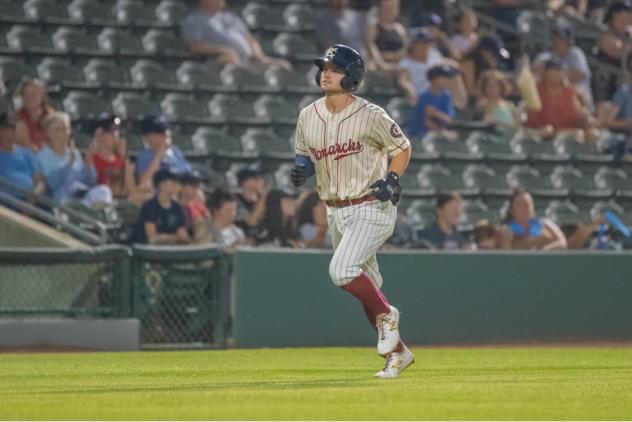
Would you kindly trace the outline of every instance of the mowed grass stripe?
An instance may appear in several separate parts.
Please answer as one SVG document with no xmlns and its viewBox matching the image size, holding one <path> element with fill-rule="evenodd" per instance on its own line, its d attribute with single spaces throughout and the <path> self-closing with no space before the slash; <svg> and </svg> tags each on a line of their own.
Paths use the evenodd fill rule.
<svg viewBox="0 0 632 422">
<path fill-rule="evenodd" d="M 179 352 L 40 354 L 3 354 L 0 360 L 0 419 L 153 419 L 362 419 L 366 420 L 387 419 L 590 419 L 632 419 L 632 348 L 549 348 L 413 349 L 418 361 L 397 380 L 376 380 L 371 377 L 384 363 L 370 348 L 305 348 Z"/>
</svg>

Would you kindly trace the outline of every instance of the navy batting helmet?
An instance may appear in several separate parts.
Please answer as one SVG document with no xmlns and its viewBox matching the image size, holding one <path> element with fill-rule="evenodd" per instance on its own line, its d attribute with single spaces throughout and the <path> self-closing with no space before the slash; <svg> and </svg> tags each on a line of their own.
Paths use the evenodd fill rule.
<svg viewBox="0 0 632 422">
<path fill-rule="evenodd" d="M 363 79 L 365 71 L 363 57 L 354 49 L 345 45 L 335 44 L 326 50 L 325 54 L 321 57 L 313 60 L 319 69 L 315 76 L 316 84 L 320 87 L 320 77 L 325 64 L 329 63 L 341 71 L 345 74 L 341 81 L 341 86 L 344 90 L 352 92 L 356 90 L 360 85 Z"/>
</svg>

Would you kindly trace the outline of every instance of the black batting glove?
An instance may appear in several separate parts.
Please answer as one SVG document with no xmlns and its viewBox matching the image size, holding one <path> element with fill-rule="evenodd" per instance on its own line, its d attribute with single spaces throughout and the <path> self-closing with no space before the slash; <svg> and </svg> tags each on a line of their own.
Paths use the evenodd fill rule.
<svg viewBox="0 0 632 422">
<path fill-rule="evenodd" d="M 292 182 L 295 187 L 298 187 L 304 184 L 308 178 L 309 178 L 307 174 L 305 165 L 295 165 L 291 170 L 290 176 Z"/>
<path fill-rule="evenodd" d="M 399 183 L 399 176 L 394 172 L 390 172 L 385 179 L 378 180 L 370 186 L 375 197 L 382 202 L 391 201 L 394 206 L 400 200 L 402 188 Z"/>
</svg>

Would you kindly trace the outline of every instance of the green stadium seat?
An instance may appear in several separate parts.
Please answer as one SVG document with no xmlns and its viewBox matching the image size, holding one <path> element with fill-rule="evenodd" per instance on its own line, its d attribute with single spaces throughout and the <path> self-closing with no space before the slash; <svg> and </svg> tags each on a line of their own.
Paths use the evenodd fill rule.
<svg viewBox="0 0 632 422">
<path fill-rule="evenodd" d="M 590 211 L 591 219 L 595 219 L 609 210 L 619 216 L 625 215 L 626 211 L 620 204 L 613 200 L 609 200 L 607 201 L 604 200 L 595 202 Z"/>
<path fill-rule="evenodd" d="M 285 23 L 280 9 L 269 6 L 268 4 L 251 2 L 246 5 L 242 10 L 241 15 L 248 27 L 252 30 L 268 29 L 267 30 L 279 31 L 283 29 Z"/>
<path fill-rule="evenodd" d="M 362 85 L 369 95 L 377 95 L 394 96 L 398 95 L 399 91 L 398 87 L 396 86 L 394 77 L 380 72 L 367 71 Z"/>
<path fill-rule="evenodd" d="M 111 26 L 116 24 L 116 21 L 112 13 L 112 10 L 107 3 L 103 3 L 96 0 L 73 0 L 68 6 L 68 14 L 72 19 L 86 23 L 86 24 L 102 26 Z"/>
<path fill-rule="evenodd" d="M 461 190 L 464 188 L 460 175 L 451 173 L 448 168 L 438 165 L 429 165 L 421 168 L 417 176 L 419 184 L 422 189 L 438 191 L 456 191 Z"/>
<path fill-rule="evenodd" d="M 594 178 L 584 174 L 577 168 L 570 166 L 559 166 L 551 173 L 551 183 L 554 188 L 563 189 L 569 189 L 573 196 L 580 196 L 594 198 L 607 198 L 612 195 L 612 191 L 605 189 L 597 189 L 595 185 Z"/>
<path fill-rule="evenodd" d="M 205 124 L 210 123 L 210 118 L 206 107 L 196 101 L 189 95 L 178 93 L 168 93 L 161 103 L 162 110 L 169 120 L 172 121 L 182 123 L 190 123 Z"/>
<path fill-rule="evenodd" d="M 313 81 L 308 81 L 305 74 L 298 71 L 299 70 L 292 71 L 282 67 L 276 66 L 270 66 L 264 73 L 264 78 L 267 84 L 272 90 L 306 94 L 319 92 L 319 88 L 315 85 Z"/>
<path fill-rule="evenodd" d="M 275 95 L 264 94 L 257 99 L 253 104 L 255 115 L 262 118 L 267 119 L 276 124 L 281 124 L 296 125 L 298 117 L 299 111 L 295 105 L 288 102 L 282 97 Z"/>
<path fill-rule="evenodd" d="M 428 153 L 438 153 L 441 157 L 445 159 L 449 167 L 453 167 L 456 169 L 462 169 L 466 164 L 471 163 L 482 162 L 484 155 L 480 153 L 471 153 L 466 144 L 461 140 L 449 141 L 437 133 L 428 133 L 422 140 L 422 149 Z"/>
<path fill-rule="evenodd" d="M 25 16 L 35 21 L 47 23 L 60 24 L 60 25 L 72 23 L 72 19 L 68 15 L 66 8 L 60 7 L 60 3 L 53 0 L 28 0 L 24 2 L 24 8 Z"/>
<path fill-rule="evenodd" d="M 284 22 L 288 29 L 298 31 L 302 31 L 313 30 L 314 28 L 315 11 L 310 5 L 304 4 L 292 3 L 287 6 L 283 13 Z"/>
<path fill-rule="evenodd" d="M 558 153 L 568 154 L 578 168 L 585 170 L 593 171 L 604 165 L 608 165 L 614 161 L 614 156 L 600 152 L 595 144 L 587 144 L 578 142 L 576 139 L 568 136 L 558 136 L 553 142 Z"/>
<path fill-rule="evenodd" d="M 112 108 L 115 114 L 123 119 L 135 119 L 140 120 L 146 116 L 159 114 L 160 110 L 157 105 L 140 94 L 129 92 L 119 92 L 112 101 Z"/>
<path fill-rule="evenodd" d="M 411 114 L 414 108 L 408 103 L 406 99 L 402 97 L 395 97 L 390 100 L 387 105 L 386 110 L 391 117 L 403 127 L 407 125 Z"/>
<path fill-rule="evenodd" d="M 129 89 L 130 87 L 125 74 L 117 63 L 109 59 L 93 58 L 85 65 L 83 70 L 85 78 L 89 83 L 96 84 L 102 87 L 106 87 L 114 89 Z"/>
<path fill-rule="evenodd" d="M 568 197 L 569 193 L 570 193 L 568 189 L 556 189 L 552 186 L 550 178 L 544 176 L 538 171 L 532 167 L 527 165 L 516 165 L 508 172 L 506 177 L 509 187 L 514 188 L 522 188 L 528 191 L 535 196 L 544 197 L 558 197 L 563 198 Z"/>
<path fill-rule="evenodd" d="M 34 78 L 36 75 L 36 69 L 24 62 L 19 58 L 0 56 L 0 74 L 6 83 L 11 86 L 15 86 L 24 78 Z"/>
<path fill-rule="evenodd" d="M 199 127 L 192 136 L 192 143 L 194 150 L 203 151 L 208 151 L 214 154 L 221 155 L 241 155 L 243 152 L 240 142 L 236 139 L 232 138 L 227 135 L 226 131 L 211 127 Z"/>
<path fill-rule="evenodd" d="M 276 157 L 281 155 L 289 157 L 293 156 L 287 143 L 272 130 L 264 128 L 248 128 L 241 138 L 242 149 L 247 152 Z"/>
<path fill-rule="evenodd" d="M 18 2 L 10 0 L 0 0 L 0 21 L 10 23 L 25 23 L 32 20 L 28 18 L 24 15 L 23 3 Z"/>
<path fill-rule="evenodd" d="M 232 64 L 226 64 L 220 72 L 220 78 L 223 84 L 228 87 L 239 91 L 268 92 L 272 91 L 265 79 L 263 72 L 254 72 L 240 66 Z"/>
<path fill-rule="evenodd" d="M 71 115 L 72 120 L 88 119 L 92 120 L 98 118 L 99 115 L 105 112 L 110 112 L 110 105 L 100 97 L 89 92 L 83 91 L 70 91 L 63 101 L 64 110 Z"/>
<path fill-rule="evenodd" d="M 184 59 L 190 56 L 184 43 L 181 37 L 176 37 L 172 32 L 158 29 L 149 29 L 142 39 L 142 43 L 145 50 L 155 55 L 161 55 L 175 57 L 182 59 Z"/>
<path fill-rule="evenodd" d="M 103 29 L 99 34 L 97 38 L 99 47 L 106 52 L 113 55 L 117 55 L 117 54 L 141 57 L 149 55 L 144 50 L 141 40 L 130 32 L 115 28 L 108 27 Z"/>
<path fill-rule="evenodd" d="M 200 176 L 202 179 L 206 188 L 214 189 L 219 188 L 227 188 L 227 182 L 225 173 L 217 171 L 207 166 L 197 166 L 194 164 L 195 169 L 199 172 Z"/>
<path fill-rule="evenodd" d="M 176 83 L 174 75 L 168 70 L 157 62 L 150 60 L 140 59 L 134 63 L 130 69 L 130 74 L 132 82 L 137 85 L 155 89 L 171 91 L 177 91 L 183 88 Z"/>
<path fill-rule="evenodd" d="M 510 140 L 510 145 L 514 153 L 519 154 L 527 154 L 530 158 L 545 161 L 555 161 L 561 159 L 568 161 L 569 157 L 562 158 L 551 141 L 541 141 L 525 136 L 516 136 Z"/>
<path fill-rule="evenodd" d="M 37 54 L 54 55 L 55 51 L 52 47 L 51 39 L 47 35 L 32 27 L 21 25 L 14 25 L 6 35 L 7 44 L 13 51 Z"/>
<path fill-rule="evenodd" d="M 315 95 L 305 95 L 299 102 L 298 107 L 299 111 L 308 106 L 320 98 L 319 96 Z"/>
<path fill-rule="evenodd" d="M 74 89 L 85 89 L 89 87 L 85 82 L 81 69 L 67 61 L 63 59 L 50 57 L 45 57 L 37 67 L 39 77 L 49 85 L 56 84 L 60 84 L 67 88 Z"/>
<path fill-rule="evenodd" d="M 436 202 L 434 198 L 432 199 L 414 199 L 405 211 L 406 215 L 415 226 L 424 226 L 434 221 L 436 214 Z"/>
<path fill-rule="evenodd" d="M 288 163 L 282 163 L 274 173 L 273 178 L 273 187 L 281 189 L 292 189 L 294 188 L 290 178 L 290 171 L 294 164 Z M 308 182 L 312 180 L 314 178 L 310 178 Z"/>
<path fill-rule="evenodd" d="M 310 60 L 318 55 L 318 51 L 314 42 L 300 35 L 282 32 L 276 36 L 273 42 L 273 48 L 275 53 L 291 60 Z"/>
<path fill-rule="evenodd" d="M 595 174 L 595 184 L 600 189 L 610 189 L 616 191 L 617 193 L 632 194 L 632 180 L 624 170 L 613 168 L 603 167 Z"/>
<path fill-rule="evenodd" d="M 61 26 L 55 31 L 52 36 L 53 45 L 56 50 L 61 53 L 80 55 L 94 56 L 103 55 L 98 46 L 96 39 L 91 35 L 79 29 L 72 27 L 65 27 Z"/>
<path fill-rule="evenodd" d="M 193 61 L 183 61 L 176 71 L 176 79 L 180 84 L 190 86 L 197 91 L 209 91 L 214 92 L 226 90 L 219 76 L 219 69 L 211 62 L 202 63 Z"/>
<path fill-rule="evenodd" d="M 224 94 L 216 94 L 209 103 L 209 111 L 212 118 L 219 123 L 255 124 L 265 123 L 265 120 L 257 117 L 250 103 L 235 96 Z"/>
<path fill-rule="evenodd" d="M 114 14 L 118 23 L 125 26 L 150 27 L 161 26 L 160 22 L 158 21 L 152 8 L 148 7 L 142 2 L 131 0 L 118 0 L 114 6 Z"/>
<path fill-rule="evenodd" d="M 563 201 L 555 200 L 549 203 L 544 212 L 545 215 L 559 225 L 563 223 L 568 224 L 584 224 L 590 222 L 590 216 L 589 212 L 580 210 L 578 206 L 570 201 L 566 200 Z"/>
<path fill-rule="evenodd" d="M 494 224 L 498 223 L 500 219 L 500 213 L 496 210 L 491 209 L 480 199 L 468 200 L 463 200 L 461 208 L 461 217 L 457 228 L 461 231 L 471 231 L 479 221 L 486 220 Z"/>
<path fill-rule="evenodd" d="M 187 6 L 180 1 L 167 0 L 163 0 L 156 7 L 155 14 L 159 22 L 165 25 L 178 25 L 183 22 L 188 12 Z"/>
<path fill-rule="evenodd" d="M 506 181 L 504 175 L 499 175 L 490 167 L 483 165 L 469 165 L 463 173 L 463 183 L 466 188 L 482 190 L 484 194 L 509 194 L 510 192 Z"/>
</svg>

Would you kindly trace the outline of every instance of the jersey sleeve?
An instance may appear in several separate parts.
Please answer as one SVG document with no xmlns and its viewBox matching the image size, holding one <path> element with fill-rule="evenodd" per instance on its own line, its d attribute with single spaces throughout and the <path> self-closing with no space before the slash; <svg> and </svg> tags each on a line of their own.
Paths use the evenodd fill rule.
<svg viewBox="0 0 632 422">
<path fill-rule="evenodd" d="M 295 153 L 298 155 L 309 155 L 307 144 L 304 134 L 304 115 L 302 112 L 299 116 L 295 132 Z"/>
<path fill-rule="evenodd" d="M 376 143 L 378 146 L 386 149 L 390 158 L 397 155 L 411 146 L 410 142 L 399 126 L 384 110 L 381 109 L 376 112 L 376 119 L 374 127 L 374 135 Z"/>
</svg>

